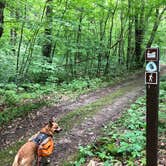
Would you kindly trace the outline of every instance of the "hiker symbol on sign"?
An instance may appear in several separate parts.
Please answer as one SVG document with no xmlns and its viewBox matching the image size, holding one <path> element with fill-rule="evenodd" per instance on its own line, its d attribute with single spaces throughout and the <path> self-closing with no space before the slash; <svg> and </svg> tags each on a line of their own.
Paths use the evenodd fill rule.
<svg viewBox="0 0 166 166">
<path fill-rule="evenodd" d="M 152 82 L 153 81 L 153 77 L 152 72 L 149 76 L 149 82 Z"/>
<path fill-rule="evenodd" d="M 145 75 L 145 84 L 157 84 L 157 72 L 146 72 Z"/>
</svg>

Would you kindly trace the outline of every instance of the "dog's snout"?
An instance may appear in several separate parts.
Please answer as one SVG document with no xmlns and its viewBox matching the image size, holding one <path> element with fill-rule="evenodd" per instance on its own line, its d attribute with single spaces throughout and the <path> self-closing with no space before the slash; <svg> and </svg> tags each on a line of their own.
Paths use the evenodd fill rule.
<svg viewBox="0 0 166 166">
<path fill-rule="evenodd" d="M 56 130 L 61 131 L 62 131 L 62 127 L 61 129 L 60 127 Z"/>
<path fill-rule="evenodd" d="M 60 128 L 59 131 L 62 131 L 62 128 Z"/>
<path fill-rule="evenodd" d="M 58 132 L 62 131 L 62 128 L 59 127 L 54 131 Z"/>
</svg>

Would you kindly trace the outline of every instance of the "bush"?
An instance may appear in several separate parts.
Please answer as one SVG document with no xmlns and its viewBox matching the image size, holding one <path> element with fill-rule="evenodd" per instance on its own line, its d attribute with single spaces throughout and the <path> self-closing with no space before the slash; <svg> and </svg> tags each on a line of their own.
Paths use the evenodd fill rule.
<svg viewBox="0 0 166 166">
<path fill-rule="evenodd" d="M 16 90 L 17 86 L 16 84 L 12 83 L 8 84 L 5 86 L 6 91 L 7 90 Z"/>
<path fill-rule="evenodd" d="M 7 90 L 4 95 L 4 99 L 6 104 L 10 106 L 15 105 L 19 100 L 19 99 L 15 91 L 11 90 Z"/>
</svg>

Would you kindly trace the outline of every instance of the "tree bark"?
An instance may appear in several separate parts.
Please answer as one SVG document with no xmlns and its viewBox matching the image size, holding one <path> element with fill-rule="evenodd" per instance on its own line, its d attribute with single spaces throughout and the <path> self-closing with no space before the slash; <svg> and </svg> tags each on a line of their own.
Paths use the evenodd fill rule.
<svg viewBox="0 0 166 166">
<path fill-rule="evenodd" d="M 77 51 L 75 52 L 74 59 L 74 63 L 75 67 L 74 74 L 77 75 L 77 71 L 76 73 L 77 69 L 76 70 L 77 66 L 76 68 L 77 64 L 77 61 L 80 61 L 80 56 L 81 58 L 80 52 L 79 48 L 80 49 L 81 36 L 82 28 L 83 13 L 83 9 L 80 9 L 80 11 L 79 22 L 77 31 L 76 36 L 76 43 Z"/>
<path fill-rule="evenodd" d="M 128 0 L 128 14 L 129 18 L 128 23 L 128 41 L 127 50 L 126 61 L 126 65 L 127 69 L 129 69 L 129 65 L 131 54 L 131 44 L 132 30 L 132 24 L 131 9 L 131 2 L 132 1 Z"/>
<path fill-rule="evenodd" d="M 97 76 L 100 76 L 102 63 L 101 64 L 102 60 L 102 56 L 103 54 L 101 50 L 103 49 L 103 40 L 105 36 L 107 23 L 110 17 L 110 12 L 108 12 L 106 17 L 104 21 L 104 15 L 103 13 L 103 17 L 100 21 L 100 49 L 98 55 L 98 65 L 97 72 Z"/>
<path fill-rule="evenodd" d="M 143 51 L 142 48 L 142 43 L 144 38 L 144 34 L 145 28 L 144 30 L 145 18 L 145 14 L 144 16 L 145 8 L 145 2 L 143 1 L 141 1 L 141 7 L 140 11 L 142 11 L 138 14 L 136 10 L 135 13 L 135 59 L 136 67 L 138 68 L 142 67 L 141 60 L 141 56 Z"/>
<path fill-rule="evenodd" d="M 160 14 L 158 9 L 156 9 L 156 19 L 154 23 L 152 31 L 150 37 L 146 46 L 147 48 L 151 47 L 152 44 L 154 40 L 155 36 L 156 33 L 160 22 L 163 15 L 166 10 L 166 7 L 164 8 L 163 9 Z"/>
<path fill-rule="evenodd" d="M 125 27 L 124 20 L 123 12 L 121 9 L 120 20 L 121 24 L 120 31 L 120 38 L 121 40 L 119 42 L 119 46 L 118 59 L 118 63 L 121 65 L 123 62 L 124 48 L 124 25 Z"/>
<path fill-rule="evenodd" d="M 15 46 L 16 48 L 17 36 L 17 28 L 13 27 L 12 27 L 10 31 L 10 41 L 12 48 L 11 47 L 14 56 L 15 54 L 16 56 L 16 50 Z M 12 10 L 10 14 L 11 14 L 11 17 L 15 19 L 17 22 L 19 18 L 19 14 L 17 10 L 16 11 Z"/>
<path fill-rule="evenodd" d="M 4 13 L 5 3 L 4 2 L 0 2 L 0 37 L 2 37 L 3 33 L 3 32 L 4 28 L 3 30 L 4 18 Z"/>
<path fill-rule="evenodd" d="M 45 38 L 43 46 L 42 51 L 43 56 L 47 58 L 46 59 L 48 63 L 52 63 L 51 50 L 52 52 L 52 17 L 53 13 L 52 0 L 47 0 L 46 3 L 47 3 L 46 12 L 46 16 L 45 29 L 44 36 Z"/>
<path fill-rule="evenodd" d="M 118 5 L 118 0 L 116 1 L 116 5 L 112 13 L 111 22 L 111 24 L 109 32 L 109 36 L 107 48 L 108 50 L 106 53 L 106 63 L 104 73 L 104 75 L 107 75 L 109 71 L 110 63 L 110 55 L 112 44 L 112 34 L 114 23 L 114 19 L 115 15 Z"/>
</svg>

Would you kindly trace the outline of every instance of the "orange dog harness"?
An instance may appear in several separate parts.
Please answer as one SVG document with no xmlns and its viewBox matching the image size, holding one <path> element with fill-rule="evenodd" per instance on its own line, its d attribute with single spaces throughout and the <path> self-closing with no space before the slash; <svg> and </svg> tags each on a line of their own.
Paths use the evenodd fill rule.
<svg viewBox="0 0 166 166">
<path fill-rule="evenodd" d="M 46 157 L 52 154 L 54 149 L 54 145 L 53 138 L 49 137 L 49 138 L 47 142 L 40 145 L 38 149 L 38 156 L 42 157 Z"/>
<path fill-rule="evenodd" d="M 46 157 L 52 154 L 54 149 L 54 144 L 52 136 L 41 132 L 41 133 L 38 134 L 37 137 L 32 140 L 36 145 L 37 143 L 38 148 L 37 149 L 37 153 L 39 157 Z"/>
</svg>

